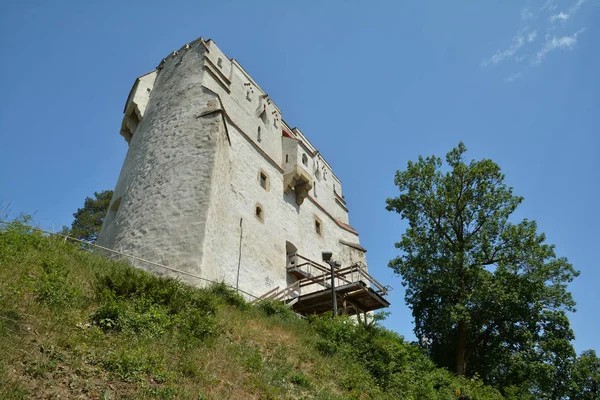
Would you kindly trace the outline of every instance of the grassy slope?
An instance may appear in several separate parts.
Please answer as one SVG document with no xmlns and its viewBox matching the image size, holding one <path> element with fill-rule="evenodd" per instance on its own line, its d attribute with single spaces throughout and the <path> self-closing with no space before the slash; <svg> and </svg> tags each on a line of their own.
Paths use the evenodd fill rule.
<svg viewBox="0 0 600 400">
<path fill-rule="evenodd" d="M 193 289 L 172 280 L 161 279 L 55 239 L 32 233 L 26 226 L 17 223 L 0 231 L 0 398 L 158 398 L 211 399 L 298 398 L 339 399 L 353 398 L 498 399 L 500 395 L 476 381 L 463 380 L 433 366 L 418 348 L 406 343 L 398 336 L 377 326 L 366 327 L 349 323 L 346 319 L 317 318 L 310 322 L 296 318 L 279 305 L 267 303 L 260 307 L 250 307 L 222 285 L 206 290 Z"/>
</svg>

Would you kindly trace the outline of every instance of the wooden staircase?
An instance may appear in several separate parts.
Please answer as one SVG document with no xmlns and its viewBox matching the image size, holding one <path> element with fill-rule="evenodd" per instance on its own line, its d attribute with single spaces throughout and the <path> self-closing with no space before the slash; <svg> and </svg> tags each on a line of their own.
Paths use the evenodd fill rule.
<svg viewBox="0 0 600 400">
<path fill-rule="evenodd" d="M 298 313 L 305 315 L 313 313 L 319 314 L 331 310 L 331 269 L 321 264 L 300 255 L 289 255 L 286 269 L 289 274 L 294 276 L 297 280 L 285 288 L 275 287 L 251 303 L 255 303 L 264 300 L 280 301 L 290 306 Z M 356 263 L 348 267 L 334 268 L 334 279 L 338 301 L 346 313 L 355 314 L 364 313 L 389 306 L 389 302 L 385 299 L 391 288 L 383 285 L 366 272 L 366 266 L 361 263 Z"/>
</svg>

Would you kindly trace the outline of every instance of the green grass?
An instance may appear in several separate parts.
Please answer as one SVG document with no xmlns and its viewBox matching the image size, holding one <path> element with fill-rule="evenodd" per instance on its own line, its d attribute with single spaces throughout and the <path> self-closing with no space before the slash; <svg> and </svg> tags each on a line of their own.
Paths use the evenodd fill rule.
<svg viewBox="0 0 600 400">
<path fill-rule="evenodd" d="M 253 308 L 224 284 L 204 289 L 192 288 L 172 279 L 159 278 L 63 241 L 34 232 L 25 223 L 15 222 L 0 231 L 0 399 L 53 398 L 142 399 L 500 399 L 498 393 L 475 380 L 462 379 L 434 366 L 420 349 L 376 324 L 358 324 L 346 318 L 313 317 L 308 320 L 298 319 L 287 307 L 267 301 Z"/>
</svg>

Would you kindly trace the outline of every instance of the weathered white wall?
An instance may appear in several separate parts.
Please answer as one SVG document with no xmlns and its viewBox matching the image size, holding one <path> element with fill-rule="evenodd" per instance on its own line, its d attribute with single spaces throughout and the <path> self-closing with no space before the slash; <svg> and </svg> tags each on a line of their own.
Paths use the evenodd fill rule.
<svg viewBox="0 0 600 400">
<path fill-rule="evenodd" d="M 202 87 L 204 54 L 195 48 L 167 61 L 157 76 L 144 117 L 133 137 L 115 191 L 114 199 L 121 198 L 120 209 L 106 219 L 98 244 L 201 275 L 203 247 L 210 197 L 212 173 L 218 138 L 223 128 L 220 115 L 216 114 L 198 119 L 199 114 L 211 103 L 218 104 L 217 98 Z"/>
</svg>

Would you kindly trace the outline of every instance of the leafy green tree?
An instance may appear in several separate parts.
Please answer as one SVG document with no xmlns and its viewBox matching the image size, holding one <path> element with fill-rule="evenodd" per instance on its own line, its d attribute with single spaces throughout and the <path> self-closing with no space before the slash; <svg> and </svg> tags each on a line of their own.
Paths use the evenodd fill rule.
<svg viewBox="0 0 600 400">
<path fill-rule="evenodd" d="M 573 335 L 565 312 L 574 310 L 575 303 L 565 286 L 579 274 L 565 258 L 555 257 L 554 246 L 546 243 L 544 234 L 538 233 L 536 223 L 527 219 L 515 224 L 508 220 L 523 200 L 506 185 L 500 167 L 489 159 L 465 161 L 466 147 L 462 142 L 446 155 L 446 168 L 441 159 L 433 156 L 408 162 L 406 170 L 396 172 L 395 183 L 401 192 L 398 196 L 387 200 L 387 210 L 397 212 L 410 224 L 395 247 L 403 252 L 388 265 L 401 276 L 406 290 L 405 299 L 412 311 L 415 322 L 415 334 L 420 338 L 426 337 L 432 341 L 430 348 L 433 360 L 461 375 L 478 376 L 497 387 L 517 386 L 530 388 L 532 379 L 540 380 L 550 372 L 541 368 L 561 358 L 568 359 L 572 353 L 571 342 Z"/>
<path fill-rule="evenodd" d="M 600 398 L 600 360 L 597 356 L 594 350 L 587 350 L 582 352 L 573 365 L 571 372 L 571 381 L 569 397 L 570 400 L 595 400 Z"/>
<path fill-rule="evenodd" d="M 100 232 L 103 222 L 108 210 L 113 194 L 113 190 L 105 190 L 105 191 L 93 193 L 95 198 L 86 197 L 83 208 L 79 208 L 73 215 L 75 219 L 72 223 L 70 229 L 64 225 L 61 233 L 83 240 L 90 242 L 95 242 Z"/>
</svg>

